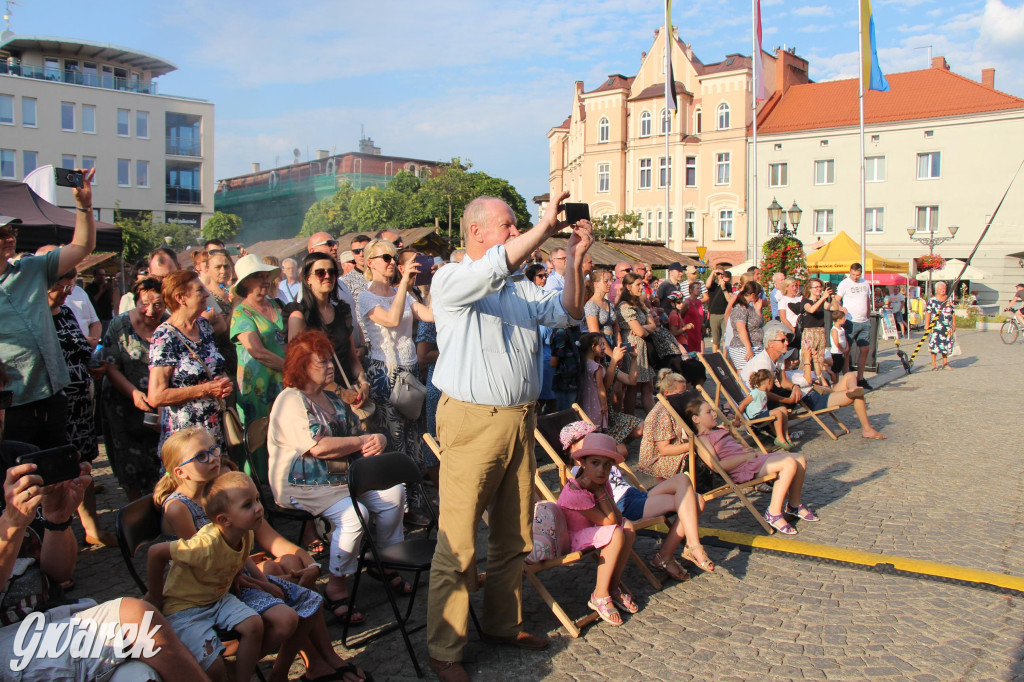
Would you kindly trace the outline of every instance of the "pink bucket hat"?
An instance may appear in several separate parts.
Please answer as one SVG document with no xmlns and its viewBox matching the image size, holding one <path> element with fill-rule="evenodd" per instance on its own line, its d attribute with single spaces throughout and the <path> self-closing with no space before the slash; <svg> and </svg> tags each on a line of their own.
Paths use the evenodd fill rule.
<svg viewBox="0 0 1024 682">
<path fill-rule="evenodd" d="M 621 464 L 624 458 L 617 450 L 617 443 L 614 438 L 606 434 L 600 433 L 590 433 L 583 438 L 582 446 L 571 454 L 573 458 L 578 461 L 588 456 L 600 456 L 609 458 L 616 464 Z"/>
<path fill-rule="evenodd" d="M 569 447 L 589 434 L 594 432 L 597 428 L 595 425 L 581 420 L 569 424 L 562 428 L 559 434 L 559 438 L 563 451 L 568 451 Z"/>
</svg>

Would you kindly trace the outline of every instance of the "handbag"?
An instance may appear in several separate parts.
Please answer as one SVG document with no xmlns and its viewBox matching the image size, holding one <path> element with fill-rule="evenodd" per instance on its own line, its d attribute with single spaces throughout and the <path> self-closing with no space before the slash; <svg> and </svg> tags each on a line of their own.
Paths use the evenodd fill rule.
<svg viewBox="0 0 1024 682">
<path fill-rule="evenodd" d="M 408 419 L 414 421 L 419 418 L 425 401 L 427 390 L 426 386 L 410 372 L 401 368 L 396 368 L 392 376 L 394 384 L 390 397 L 390 402 L 398 412 Z"/>
<path fill-rule="evenodd" d="M 375 405 L 372 400 L 366 400 L 361 407 L 357 408 L 349 407 L 360 421 L 365 421 L 372 417 L 375 412 Z M 336 353 L 332 350 L 332 354 L 345 385 L 349 389 L 354 389 L 345 372 L 342 364 Z"/>
<path fill-rule="evenodd" d="M 226 445 L 231 448 L 239 447 L 244 444 L 244 428 L 240 416 L 235 407 L 227 405 L 221 398 L 215 398 L 221 409 L 222 416 L 223 432 Z M 208 366 L 189 345 L 183 334 L 173 325 L 168 325 L 182 341 L 185 347 L 193 358 L 202 365 L 210 381 L 214 381 L 214 376 Z"/>
</svg>

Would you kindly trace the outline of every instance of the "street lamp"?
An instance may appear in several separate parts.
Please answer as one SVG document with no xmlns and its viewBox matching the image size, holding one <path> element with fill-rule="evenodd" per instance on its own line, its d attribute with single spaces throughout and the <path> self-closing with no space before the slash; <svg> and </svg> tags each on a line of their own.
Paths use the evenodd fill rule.
<svg viewBox="0 0 1024 682">
<path fill-rule="evenodd" d="M 793 227 L 794 237 L 795 235 L 802 217 L 802 211 L 795 201 L 788 212 L 789 221 Z"/>
<path fill-rule="evenodd" d="M 917 230 L 915 226 L 911 226 L 907 228 L 908 235 L 912 240 L 929 246 L 929 256 L 934 255 L 934 247 L 947 241 L 954 239 L 959 227 L 955 225 L 950 225 L 947 229 L 951 235 L 947 237 L 921 236 L 917 236 Z M 928 285 L 925 297 L 930 296 L 932 289 L 932 269 L 928 270 Z M 932 232 L 926 232 L 925 235 L 932 235 Z"/>
<path fill-rule="evenodd" d="M 767 210 L 773 233 L 784 238 L 796 237 L 797 229 L 802 216 L 802 211 L 795 201 L 787 213 L 792 229 L 788 228 L 785 221 L 782 220 L 784 209 L 778 202 L 776 197 Z"/>
</svg>

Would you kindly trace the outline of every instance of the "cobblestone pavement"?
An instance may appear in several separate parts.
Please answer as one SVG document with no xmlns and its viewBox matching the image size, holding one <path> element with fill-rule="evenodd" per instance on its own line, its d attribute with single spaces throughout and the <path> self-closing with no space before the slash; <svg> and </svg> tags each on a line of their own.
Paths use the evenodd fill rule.
<svg viewBox="0 0 1024 682">
<path fill-rule="evenodd" d="M 619 629 L 598 622 L 577 639 L 570 638 L 528 583 L 524 588 L 524 620 L 528 629 L 552 636 L 550 651 L 529 652 L 483 645 L 472 633 L 465 654 L 467 667 L 477 680 L 716 679 L 1024 679 L 1023 598 L 914 577 L 895 576 L 804 558 L 708 547 L 718 570 L 654 592 L 632 566 L 625 579 L 638 596 L 642 610 Z M 965 354 L 952 361 L 955 371 L 917 371 L 867 395 L 872 424 L 889 437 L 881 442 L 861 439 L 852 409 L 839 413 L 853 433 L 834 442 L 815 425 L 804 422 L 800 452 L 810 460 L 804 499 L 815 505 L 823 521 L 799 526 L 799 540 L 1024 575 L 1024 464 L 1020 456 L 1020 385 L 1024 376 L 1024 345 L 1004 346 L 996 333 L 964 332 L 959 336 Z M 80 554 L 75 595 L 104 599 L 136 593 L 116 549 L 86 549 Z M 340 627 L 330 624 L 339 651 L 383 680 L 415 680 L 400 634 L 391 633 L 363 650 L 346 651 L 340 646 Z M 593 564 L 549 570 L 541 578 L 573 617 L 583 615 L 594 578 Z M 735 502 L 714 501 L 701 519 L 701 526 L 759 533 L 755 520 Z M 389 609 L 378 583 L 366 579 L 360 589 L 360 610 L 368 613 L 369 627 L 389 621 Z M 125 502 L 101 455 L 97 477 L 108 489 L 100 498 L 101 522 L 112 529 L 114 511 Z M 879 354 L 882 374 L 899 366 L 889 341 Z M 421 662 L 426 667 L 425 631 L 411 636 Z M 636 550 L 645 558 L 655 550 L 655 540 L 640 538 Z M 931 364 L 925 348 L 915 361 L 918 370 Z M 422 623 L 426 604 L 421 593 L 414 615 Z"/>
</svg>

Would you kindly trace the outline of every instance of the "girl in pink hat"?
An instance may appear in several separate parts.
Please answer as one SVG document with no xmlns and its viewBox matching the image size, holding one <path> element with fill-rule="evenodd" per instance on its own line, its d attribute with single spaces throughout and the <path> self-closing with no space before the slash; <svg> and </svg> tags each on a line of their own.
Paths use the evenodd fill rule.
<svg viewBox="0 0 1024 682">
<path fill-rule="evenodd" d="M 559 496 L 558 505 L 564 512 L 570 537 L 572 551 L 580 551 L 593 547 L 599 549 L 600 557 L 595 588 L 588 602 L 588 607 L 597 612 L 601 619 L 615 626 L 622 625 L 622 619 L 616 608 L 629 613 L 636 613 L 638 608 L 634 600 L 622 587 L 620 580 L 635 539 L 635 532 L 631 523 L 623 518 L 614 500 L 609 478 L 612 466 L 623 461 L 614 438 L 602 433 L 590 433 L 583 438 L 572 455 L 580 467 L 577 477 L 568 481 Z"/>
</svg>

